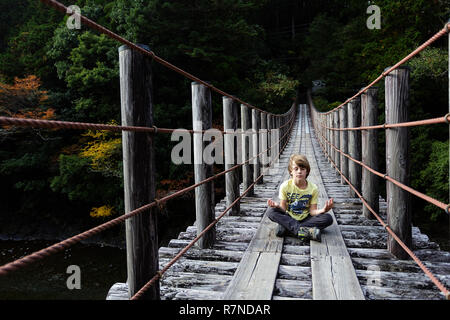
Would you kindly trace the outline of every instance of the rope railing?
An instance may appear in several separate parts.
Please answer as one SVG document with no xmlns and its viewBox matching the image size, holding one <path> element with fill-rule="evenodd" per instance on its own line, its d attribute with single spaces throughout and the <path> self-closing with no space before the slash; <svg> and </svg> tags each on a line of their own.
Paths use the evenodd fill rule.
<svg viewBox="0 0 450 320">
<path fill-rule="evenodd" d="M 172 64 L 158 56 L 152 51 L 147 50 L 126 39 L 106 28 L 100 25 L 81 14 L 79 14 L 80 20 L 82 23 L 99 32 L 126 45 L 131 48 L 145 55 L 150 57 L 162 65 L 178 73 L 191 80 L 199 83 L 209 88 L 213 91 L 223 96 L 229 97 L 235 101 L 248 107 L 259 111 L 263 113 L 268 113 L 268 112 L 258 108 L 238 98 L 219 89 L 208 82 L 201 79 Z M 63 13 L 69 16 L 71 15 L 67 9 L 67 7 L 59 2 L 54 0 L 39 0 L 43 3 L 50 6 Z M 281 115 L 273 115 L 278 117 Z"/>
<path fill-rule="evenodd" d="M 392 230 L 389 226 L 375 211 L 367 202 L 361 194 L 353 185 L 345 175 L 339 169 L 326 150 L 322 144 L 319 139 L 319 143 L 326 156 L 335 169 L 355 193 L 362 202 L 380 223 L 383 227 L 402 247 L 408 254 L 418 265 L 430 279 L 438 288 L 442 293 L 448 301 L 450 298 L 450 292 L 431 272 L 415 254 L 405 244 Z M 324 136 L 319 133 L 324 141 L 332 146 L 336 150 L 342 153 L 342 152 L 333 146 Z M 346 154 L 344 155 L 353 160 L 354 160 Z M 358 161 L 354 161 L 360 164 L 362 164 Z M 315 130 L 315 132 L 321 132 L 316 130 Z M 373 172 L 374 170 L 369 169 Z"/>
<path fill-rule="evenodd" d="M 408 61 L 415 56 L 425 49 L 441 37 L 448 33 L 450 28 L 450 22 L 447 22 L 443 28 L 429 39 L 391 67 L 387 68 L 372 82 L 367 86 L 360 90 L 358 93 L 351 97 L 341 104 L 333 109 L 323 114 L 328 114 L 332 112 L 341 108 L 346 104 L 352 100 L 356 98 L 362 94 L 368 91 L 368 89 L 372 87 L 382 79 L 395 70 L 401 65 Z"/>
<path fill-rule="evenodd" d="M 6 264 L 0 267 L 0 276 L 4 276 L 11 272 L 19 269 L 68 248 L 73 245 L 121 223 L 128 219 L 141 213 L 155 206 L 160 206 L 161 204 L 195 189 L 197 187 L 220 177 L 231 171 L 235 170 L 257 158 L 280 143 L 287 135 L 291 133 L 292 126 L 294 122 L 296 113 L 294 111 L 287 123 L 291 125 L 290 126 L 286 133 L 275 143 L 265 150 L 254 156 L 239 164 L 205 179 L 195 184 L 173 193 L 160 199 L 156 199 L 150 203 L 105 223 L 62 241 L 43 249 Z M 257 182 L 255 181 L 252 186 Z"/>
<path fill-rule="evenodd" d="M 157 280 L 162 278 L 163 274 L 177 261 L 202 237 L 228 213 L 256 184 L 265 175 L 268 170 L 268 168 L 263 169 L 263 173 L 258 176 L 247 189 L 243 191 L 241 195 L 236 199 L 210 224 L 199 234 L 187 245 L 171 260 L 159 271 L 131 298 L 131 300 L 136 300 L 140 298 Z M 290 121 L 290 127 L 285 135 L 289 134 L 289 137 L 292 133 L 292 127 L 294 123 L 293 121 Z M 285 148 L 288 142 L 287 140 L 279 152 L 276 158 L 278 158 Z M 275 160 L 275 159 L 269 164 L 269 168 Z M 283 136 L 278 142 L 282 141 Z"/>
<path fill-rule="evenodd" d="M 157 56 L 151 51 L 145 49 L 123 38 L 83 16 L 80 16 L 83 23 L 100 32 L 155 60 L 163 65 L 204 86 L 247 107 L 251 108 L 267 115 L 267 129 L 261 128 L 260 132 L 271 134 L 274 129 L 279 130 L 289 126 L 288 130 L 276 142 L 268 143 L 269 147 L 257 154 L 241 163 L 219 173 L 204 179 L 192 185 L 160 199 L 156 199 L 152 202 L 130 211 L 112 220 L 74 236 L 4 265 L 0 267 L 0 276 L 4 275 L 65 249 L 79 242 L 127 220 L 165 202 L 179 196 L 243 166 L 249 164 L 253 160 L 268 152 L 275 153 L 274 148 L 282 141 L 288 142 L 287 137 L 291 132 L 296 115 L 296 109 L 294 105 L 285 113 L 276 115 L 257 108 L 227 93 L 171 64 Z M 6 126 L 16 126 L 37 128 L 60 129 L 93 130 L 105 130 L 119 132 L 129 131 L 134 132 L 155 133 L 172 133 L 181 129 L 159 128 L 152 126 L 138 126 L 114 125 L 35 119 L 27 119 L 7 117 L 0 117 L 0 124 Z M 67 7 L 56 1 L 41 1 L 67 14 Z M 232 203 L 236 204 L 262 177 L 262 173 L 246 190 L 247 191 Z M 233 134 L 258 134 L 258 129 L 250 128 L 248 132 L 236 132 Z M 189 130 L 183 129 L 184 132 L 195 133 L 204 133 L 209 130 Z M 275 121 L 269 125 L 269 116 L 280 119 L 277 128 Z M 197 240 L 204 236 L 213 225 L 203 231 L 198 235 Z M 225 130 L 217 130 L 225 135 L 231 132 Z M 282 151 L 278 148 L 278 155 Z M 285 124 L 280 124 L 286 120 Z"/>
<path fill-rule="evenodd" d="M 409 96 L 409 73 L 407 69 L 399 70 L 399 67 L 449 31 L 450 22 L 440 31 L 393 66 L 388 68 L 374 81 L 366 87 L 337 107 L 327 112 L 318 112 L 315 107 L 310 94 L 308 96 L 314 129 L 317 134 L 320 145 L 328 160 L 342 178 L 341 183 L 347 183 L 353 193 L 363 202 L 363 208 L 367 209 L 381 224 L 392 238 L 419 266 L 443 294 L 446 299 L 450 299 L 449 291 L 426 267 L 408 246 L 411 240 L 406 235 L 412 226 L 406 222 L 408 213 L 402 212 L 402 216 L 391 217 L 398 212 L 388 214 L 388 223 L 384 222 L 376 212 L 374 205 L 378 208 L 378 190 L 374 196 L 367 186 L 361 193 L 361 173 L 357 174 L 354 169 L 344 173 L 344 169 L 349 170 L 351 162 L 356 164 L 370 173 L 365 174 L 366 179 L 372 174 L 382 178 L 409 194 L 412 194 L 450 214 L 450 205 L 433 198 L 408 186 L 404 179 L 407 174 L 407 131 L 400 131 L 411 127 L 436 124 L 450 124 L 450 113 L 437 118 L 414 121 L 407 121 L 407 109 Z M 377 140 L 375 131 L 368 136 L 369 131 L 378 129 L 386 129 L 386 168 L 394 172 L 388 165 L 388 158 L 391 163 L 396 165 L 396 175 L 400 176 L 402 180 L 381 172 L 364 162 L 378 156 L 376 146 L 369 146 L 371 139 Z M 389 74 L 395 70 L 394 80 L 386 78 L 386 124 L 376 124 L 377 114 L 376 91 L 373 85 Z M 388 197 L 392 197 L 391 201 L 400 205 L 401 197 L 397 198 L 388 189 Z M 347 144 L 347 133 L 352 135 L 352 142 Z M 398 220 L 402 220 L 404 225 L 394 225 Z M 360 122 L 361 116 L 365 117 L 364 123 Z M 364 133 L 365 140 L 360 141 Z M 361 160 L 361 152 L 365 154 Z M 374 91 L 368 92 L 369 88 Z M 348 149 L 348 153 L 343 151 Z M 392 209 L 388 206 L 388 211 Z"/>
</svg>

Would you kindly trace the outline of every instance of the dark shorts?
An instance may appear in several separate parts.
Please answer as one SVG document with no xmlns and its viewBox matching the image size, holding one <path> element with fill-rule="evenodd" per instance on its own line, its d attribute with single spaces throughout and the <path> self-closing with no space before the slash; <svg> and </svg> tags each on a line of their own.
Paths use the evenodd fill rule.
<svg viewBox="0 0 450 320">
<path fill-rule="evenodd" d="M 324 229 L 333 223 L 333 219 L 331 215 L 327 213 L 320 214 L 316 216 L 312 216 L 310 215 L 304 219 L 300 221 L 293 219 L 289 214 L 278 208 L 267 207 L 266 213 L 270 220 L 279 224 L 283 226 L 291 233 L 295 235 L 297 234 L 300 227 L 315 227 L 320 229 Z"/>
</svg>

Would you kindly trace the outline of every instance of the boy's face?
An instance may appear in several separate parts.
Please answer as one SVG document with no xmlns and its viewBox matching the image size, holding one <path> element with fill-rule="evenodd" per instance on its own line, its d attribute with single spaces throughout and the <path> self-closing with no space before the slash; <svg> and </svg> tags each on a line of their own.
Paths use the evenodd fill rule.
<svg viewBox="0 0 450 320">
<path fill-rule="evenodd" d="M 291 174 L 293 178 L 300 179 L 306 179 L 308 174 L 307 170 L 306 168 L 302 166 L 298 166 L 297 164 L 293 164 Z"/>
</svg>

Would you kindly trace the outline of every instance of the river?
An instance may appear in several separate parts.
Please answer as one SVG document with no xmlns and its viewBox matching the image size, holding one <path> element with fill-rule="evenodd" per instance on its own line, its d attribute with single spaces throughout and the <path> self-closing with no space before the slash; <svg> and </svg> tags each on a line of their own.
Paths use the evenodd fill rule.
<svg viewBox="0 0 450 320">
<path fill-rule="evenodd" d="M 76 244 L 68 249 L 50 256 L 21 269 L 0 278 L 0 300 L 37 300 L 41 299 L 50 300 L 105 300 L 110 288 L 115 282 L 126 282 L 126 250 L 115 247 L 103 246 L 91 244 Z M 53 244 L 54 242 L 32 240 L 34 241 L 0 241 L 0 266 Z M 79 266 L 79 276 L 80 289 L 69 289 L 67 285 L 68 278 L 76 274 L 74 272 L 66 273 L 71 265 Z"/>
<path fill-rule="evenodd" d="M 122 248 L 95 244 L 83 244 L 79 243 L 59 253 L 50 256 L 5 276 L 0 276 L 0 300 L 105 300 L 110 287 L 117 282 L 125 282 L 127 277 L 126 264 L 126 250 Z M 0 241 L 0 266 L 53 244 L 55 242 L 34 240 L 20 241 L 11 241 Z M 448 225 L 422 221 L 419 225 L 421 231 L 429 236 L 431 241 L 437 242 L 443 250 L 450 251 L 450 241 Z M 67 273 L 68 268 L 73 265 L 78 266 L 80 271 L 80 289 L 68 289 L 67 281 L 74 273 Z M 165 242 L 182 230 L 178 229 L 166 237 Z"/>
</svg>

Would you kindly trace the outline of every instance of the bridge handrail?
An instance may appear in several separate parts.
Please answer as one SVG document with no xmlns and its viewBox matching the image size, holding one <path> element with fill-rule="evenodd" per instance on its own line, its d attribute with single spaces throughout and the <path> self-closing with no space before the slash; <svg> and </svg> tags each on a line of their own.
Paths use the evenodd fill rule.
<svg viewBox="0 0 450 320">
<path fill-rule="evenodd" d="M 126 45 L 130 48 L 150 57 L 161 64 L 206 87 L 245 106 L 267 115 L 267 129 L 256 127 L 250 128 L 249 132 L 242 132 L 242 134 L 256 134 L 260 132 L 270 132 L 274 129 L 281 129 L 289 125 L 289 127 L 278 140 L 267 144 L 269 147 L 256 155 L 228 169 L 160 199 L 155 198 L 153 202 L 142 206 L 107 222 L 74 236 L 4 265 L 0 267 L 0 276 L 5 275 L 20 268 L 67 248 L 76 243 L 122 222 L 166 201 L 179 196 L 240 167 L 249 164 L 253 159 L 257 158 L 271 150 L 275 154 L 274 147 L 280 145 L 277 149 L 279 155 L 288 142 L 287 137 L 291 132 L 297 111 L 295 104 L 286 112 L 282 114 L 273 114 L 255 107 L 225 92 L 156 56 L 153 51 L 149 51 L 125 39 L 80 14 L 80 19 L 88 26 Z M 120 132 L 128 131 L 152 133 L 171 133 L 179 129 L 136 126 L 126 126 L 99 124 L 36 119 L 27 119 L 8 117 L 0 117 L 0 124 L 7 126 L 11 125 L 24 127 L 57 128 L 84 130 L 106 130 Z M 262 174 L 258 176 L 242 195 L 233 202 L 219 218 L 197 236 L 196 241 L 205 235 L 207 231 L 237 203 L 265 174 L 264 169 Z M 49 0 L 39 0 L 67 14 L 67 8 L 57 1 Z M 208 130 L 182 130 L 192 133 L 203 133 Z M 276 121 L 272 117 L 269 125 L 269 115 L 281 121 Z M 227 130 L 218 131 L 227 135 Z M 173 262 L 162 270 L 165 271 Z M 156 274 L 161 276 L 161 270 Z M 185 247 L 184 252 L 190 249 Z M 285 143 L 281 148 L 281 142 Z M 277 160 L 273 158 L 272 162 Z"/>
<path fill-rule="evenodd" d="M 160 206 L 162 203 L 191 191 L 197 187 L 217 178 L 227 173 L 237 169 L 245 164 L 249 163 L 253 160 L 279 144 L 286 136 L 291 134 L 292 125 L 295 118 L 295 111 L 291 116 L 290 120 L 286 123 L 290 124 L 289 130 L 275 143 L 270 147 L 251 158 L 233 167 L 216 174 L 188 187 L 179 190 L 174 193 L 160 199 L 156 199 L 152 202 L 130 212 L 124 214 L 114 219 L 74 236 L 28 255 L 6 264 L 0 267 L 0 276 L 6 275 L 10 272 L 15 271 L 22 267 L 24 267 L 31 263 L 35 262 L 67 248 L 81 241 L 97 234 L 116 225 L 155 206 Z M 258 179 L 253 182 L 252 186 L 264 175 L 262 174 Z M 245 193 L 248 193 L 249 187 Z"/>
<path fill-rule="evenodd" d="M 415 254 L 406 245 L 397 235 L 390 227 L 387 223 L 385 223 L 382 219 L 368 203 L 343 173 L 339 169 L 319 140 L 322 148 L 327 157 L 336 170 L 346 182 L 354 191 L 359 198 L 362 202 L 375 217 L 389 234 L 391 235 L 417 264 L 437 287 L 443 294 L 448 301 L 450 298 L 450 292 L 431 272 Z M 321 135 L 322 139 L 334 148 L 334 149 L 358 164 L 362 165 L 374 173 L 382 177 L 382 174 L 366 166 L 362 163 L 352 158 L 338 149 L 330 142 L 320 132 L 316 130 Z M 395 183 L 400 186 L 397 181 L 391 178 L 387 177 L 390 181 Z M 409 191 L 409 187 L 405 190 Z"/>
</svg>

